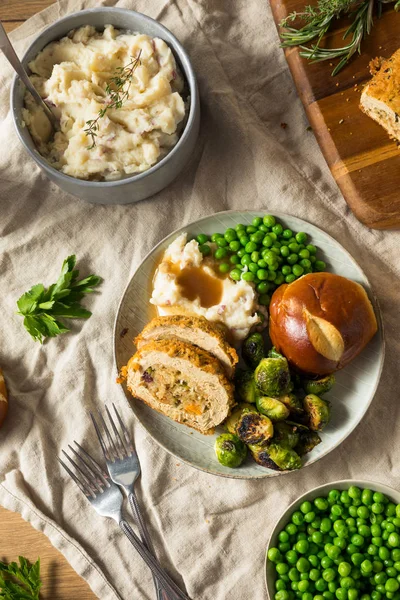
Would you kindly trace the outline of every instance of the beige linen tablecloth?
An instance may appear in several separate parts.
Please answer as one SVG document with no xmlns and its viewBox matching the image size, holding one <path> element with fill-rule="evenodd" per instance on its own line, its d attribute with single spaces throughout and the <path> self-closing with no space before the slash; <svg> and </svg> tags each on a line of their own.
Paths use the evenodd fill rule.
<svg viewBox="0 0 400 600">
<path fill-rule="evenodd" d="M 335 479 L 360 476 L 395 486 L 399 483 L 400 446 L 398 442 L 399 394 L 399 232 L 368 231 L 351 214 L 333 181 L 308 125 L 281 50 L 269 7 L 259 0 L 122 0 L 115 4 L 144 12 L 170 28 L 187 48 L 198 76 L 202 102 L 201 135 L 197 151 L 185 172 L 167 189 L 148 201 L 126 206 L 92 206 L 62 192 L 44 176 L 21 147 L 13 128 L 9 106 L 9 91 L 12 71 L 3 58 L 0 63 L 0 252 L 1 293 L 0 358 L 11 393 L 10 414 L 0 433 L 0 502 L 43 531 L 103 600 L 155 598 L 150 574 L 114 523 L 99 519 L 73 483 L 60 470 L 56 455 L 74 439 L 96 445 L 87 410 L 102 406 L 105 401 L 116 401 L 133 430 L 143 472 L 138 492 L 160 557 L 178 582 L 184 582 L 191 597 L 197 600 L 260 600 L 265 597 L 263 565 L 265 545 L 275 519 L 288 503 L 311 487 Z M 282 477 L 251 482 L 220 479 L 192 469 L 165 453 L 136 423 L 116 383 L 113 368 L 112 329 L 119 298 L 139 262 L 160 239 L 179 226 L 216 211 L 248 208 L 271 212 L 277 209 L 306 219 L 332 234 L 362 265 L 379 297 L 386 327 L 387 356 L 379 390 L 363 422 L 340 447 L 311 467 Z M 92 318 L 75 326 L 73 332 L 42 345 L 33 342 L 25 331 L 15 303 L 20 294 L 39 281 L 50 284 L 56 276 L 64 258 L 76 252 L 82 270 L 104 276 L 101 293 L 85 302 L 93 312 Z M 97 4 L 90 0 L 65 0 L 32 18 L 10 36 L 20 54 L 43 27 L 68 13 Z M 7 547 L 7 540 L 0 540 L 0 552 Z"/>
</svg>

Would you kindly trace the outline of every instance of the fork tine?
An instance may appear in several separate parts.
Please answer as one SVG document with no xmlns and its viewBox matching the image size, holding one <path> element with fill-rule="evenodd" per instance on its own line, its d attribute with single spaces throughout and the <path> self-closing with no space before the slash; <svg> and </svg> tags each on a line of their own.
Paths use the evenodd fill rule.
<svg viewBox="0 0 400 600">
<path fill-rule="evenodd" d="M 111 455 L 111 453 L 104 442 L 102 434 L 95 418 L 92 412 L 90 412 L 90 415 L 97 435 L 103 454 L 106 461 L 111 461 L 112 463 L 115 459 Z"/>
<path fill-rule="evenodd" d="M 80 449 L 87 458 L 89 460 L 89 464 L 83 457 L 70 446 L 69 446 L 71 450 L 78 459 L 84 464 L 86 468 L 91 474 L 94 478 L 98 477 L 101 481 L 106 487 L 110 487 L 110 483 L 107 479 L 107 475 L 103 472 L 97 462 L 85 451 L 81 445 L 74 441 L 75 445 Z M 95 472 L 92 467 L 97 470 Z"/>
<path fill-rule="evenodd" d="M 108 438 L 108 442 L 111 447 L 113 451 L 114 456 L 113 461 L 117 459 L 121 459 L 122 461 L 123 456 L 120 451 L 117 447 L 111 435 L 108 427 L 102 415 L 98 409 L 98 414 L 102 424 L 107 437 Z"/>
<path fill-rule="evenodd" d="M 135 453 L 135 449 L 134 449 L 132 441 L 127 429 L 120 416 L 118 412 L 114 403 L 113 404 L 114 411 L 122 430 L 123 431 L 126 443 L 131 453 Z"/>
<path fill-rule="evenodd" d="M 129 453 L 119 432 L 116 426 L 109 410 L 107 406 L 106 405 L 105 409 L 114 432 L 115 438 L 117 441 L 117 446 L 119 440 L 120 448 L 122 451 L 122 459 L 124 455 L 128 457 Z"/>
<path fill-rule="evenodd" d="M 60 459 L 59 459 L 62 465 L 73 479 L 78 486 L 84 494 L 88 497 L 95 497 L 95 491 L 86 476 L 82 473 L 80 469 L 78 468 L 81 474 L 80 478 Z M 74 462 L 64 450 L 61 451 L 67 459 L 76 467 L 78 466 Z"/>
<path fill-rule="evenodd" d="M 86 484 L 82 483 L 79 479 L 63 461 L 59 458 L 57 458 L 58 461 L 73 480 L 85 496 L 90 497 L 95 497 L 95 495 L 93 491 L 87 486 L 85 487 Z"/>
<path fill-rule="evenodd" d="M 104 471 L 96 460 L 81 446 L 78 442 L 74 441 L 75 445 L 79 448 L 81 452 L 85 455 L 92 465 L 98 472 L 100 476 L 104 478 L 107 484 L 108 484 L 109 475 Z"/>
<path fill-rule="evenodd" d="M 89 486 L 96 491 L 101 492 L 102 490 L 100 484 L 96 481 L 96 477 L 91 474 L 89 469 L 86 467 L 88 473 L 84 471 L 80 465 L 78 464 L 63 450 L 63 453 L 70 462 L 81 474 Z M 68 444 L 69 449 L 79 458 L 80 458 L 79 454 Z M 86 463 L 81 459 L 84 464 Z"/>
</svg>

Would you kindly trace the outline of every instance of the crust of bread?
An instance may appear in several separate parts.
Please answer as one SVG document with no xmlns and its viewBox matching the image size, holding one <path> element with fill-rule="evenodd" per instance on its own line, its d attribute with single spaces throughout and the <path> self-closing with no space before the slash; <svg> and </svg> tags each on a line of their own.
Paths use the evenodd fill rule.
<svg viewBox="0 0 400 600">
<path fill-rule="evenodd" d="M 157 335 L 156 330 L 164 327 L 173 328 L 177 328 L 186 334 L 190 333 L 189 338 L 184 340 L 185 343 L 191 343 L 197 347 L 202 348 L 199 341 L 196 337 L 196 332 L 200 331 L 214 338 L 226 360 L 226 366 L 228 374 L 231 378 L 234 368 L 238 361 L 238 356 L 236 351 L 227 341 L 223 332 L 219 326 L 211 323 L 203 317 L 174 315 L 153 318 L 146 326 L 141 333 L 134 340 L 136 347 L 140 349 L 141 346 L 150 342 L 154 333 L 154 339 L 173 339 L 179 340 L 179 332 L 175 338 L 174 334 L 168 335 L 164 338 L 161 333 Z M 208 350 L 203 348 L 206 352 Z"/>
<path fill-rule="evenodd" d="M 362 93 L 360 101 L 360 107 L 362 111 L 382 126 L 388 133 L 390 137 L 400 141 L 400 48 L 390 58 L 386 59 L 378 58 L 371 61 L 370 66 L 371 71 L 374 75 Z"/>
</svg>

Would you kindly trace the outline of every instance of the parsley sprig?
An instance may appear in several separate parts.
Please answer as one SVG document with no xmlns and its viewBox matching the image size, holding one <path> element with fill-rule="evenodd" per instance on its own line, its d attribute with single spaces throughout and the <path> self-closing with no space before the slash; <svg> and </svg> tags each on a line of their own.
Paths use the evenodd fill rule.
<svg viewBox="0 0 400 600">
<path fill-rule="evenodd" d="M 8 563 L 0 562 L 0 600 L 39 600 L 39 593 L 42 584 L 40 578 L 40 558 L 32 566 L 26 558 L 19 556 L 19 565 L 15 562 Z"/>
<path fill-rule="evenodd" d="M 91 120 L 86 121 L 87 127 L 84 131 L 87 137 L 91 138 L 91 145 L 87 148 L 90 150 L 96 146 L 96 139 L 99 128 L 99 120 L 105 116 L 108 109 L 120 109 L 129 96 L 129 92 L 134 72 L 141 63 L 140 57 L 142 50 L 140 50 L 136 58 L 131 57 L 131 62 L 124 66 L 116 68 L 116 75 L 112 77 L 106 87 L 106 92 L 108 100 L 106 106 L 100 110 L 96 118 Z"/>
<path fill-rule="evenodd" d="M 34 286 L 20 297 L 17 303 L 20 315 L 24 316 L 24 326 L 33 339 L 42 343 L 44 338 L 53 337 L 70 331 L 58 318 L 62 317 L 72 319 L 88 319 L 92 313 L 81 306 L 80 301 L 85 295 L 94 292 L 94 288 L 100 284 L 102 279 L 94 274 L 78 281 L 79 271 L 75 270 L 76 256 L 71 254 L 63 263 L 60 275 L 56 283 L 46 289 L 41 283 Z"/>
<path fill-rule="evenodd" d="M 281 33 L 282 47 L 299 46 L 301 50 L 300 55 L 306 58 L 311 62 L 340 59 L 332 72 L 333 77 L 344 67 L 354 54 L 360 54 L 363 39 L 372 32 L 374 10 L 380 17 L 382 10 L 382 4 L 395 2 L 395 11 L 400 11 L 400 0 L 318 0 L 316 6 L 305 6 L 304 11 L 291 13 L 281 23 L 281 27 L 285 29 Z M 349 42 L 337 48 L 326 48 L 321 45 L 322 39 L 331 27 L 336 19 L 344 15 L 348 16 L 352 22 L 343 35 L 343 39 Z M 290 24 L 296 21 L 303 25 L 295 28 Z M 313 41 L 309 46 L 303 45 Z"/>
</svg>

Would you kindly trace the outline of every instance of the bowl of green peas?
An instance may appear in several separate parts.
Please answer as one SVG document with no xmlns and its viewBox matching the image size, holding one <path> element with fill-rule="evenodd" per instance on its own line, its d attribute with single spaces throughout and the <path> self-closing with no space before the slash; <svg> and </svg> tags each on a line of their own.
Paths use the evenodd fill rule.
<svg viewBox="0 0 400 600">
<path fill-rule="evenodd" d="M 281 516 L 275 526 L 267 545 L 265 574 L 267 590 L 270 600 L 387 600 L 400 600 L 400 492 L 385 485 L 373 481 L 342 480 L 320 486 L 304 494 L 289 506 Z"/>
</svg>

